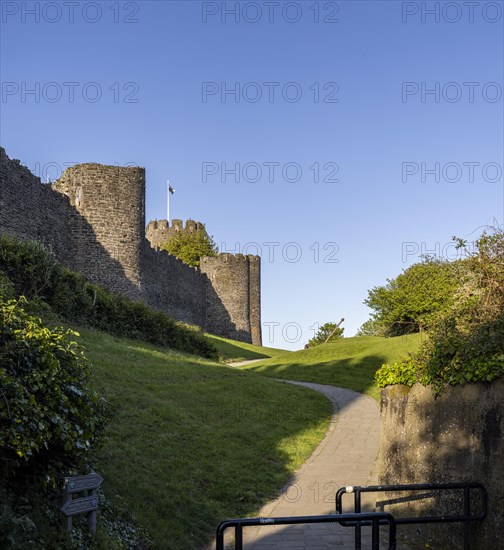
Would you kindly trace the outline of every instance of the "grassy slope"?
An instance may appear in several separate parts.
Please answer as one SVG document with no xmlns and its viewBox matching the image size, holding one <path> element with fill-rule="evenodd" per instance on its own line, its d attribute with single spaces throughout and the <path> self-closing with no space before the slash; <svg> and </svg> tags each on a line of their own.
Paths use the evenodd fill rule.
<svg viewBox="0 0 504 550">
<path fill-rule="evenodd" d="M 219 356 L 221 359 L 227 362 L 232 361 L 240 361 L 273 357 L 283 353 L 284 354 L 289 352 L 280 349 L 264 347 L 236 341 L 208 334 L 206 334 L 207 338 L 213 343 L 218 350 Z"/>
<path fill-rule="evenodd" d="M 317 393 L 287 384 L 283 384 L 195 357 L 172 352 L 136 341 L 123 340 L 92 330 L 81 329 L 81 341 L 94 365 L 96 387 L 109 400 L 113 414 L 107 428 L 105 444 L 98 457 L 98 467 L 105 477 L 104 490 L 109 497 L 113 496 L 131 511 L 134 518 L 150 532 L 156 549 L 195 549 L 208 542 L 219 522 L 227 518 L 255 513 L 261 505 L 269 500 L 307 458 L 324 435 L 331 415 L 330 403 Z"/>
<path fill-rule="evenodd" d="M 420 334 L 391 338 L 369 337 L 362 337 L 344 338 L 333 343 L 321 345 L 313 348 L 292 353 L 282 354 L 255 365 L 246 365 L 239 368 L 273 377 L 341 386 L 365 393 L 377 399 L 379 398 L 379 391 L 374 382 L 374 373 L 384 362 L 396 362 L 402 355 L 416 350 L 420 342 Z"/>
</svg>

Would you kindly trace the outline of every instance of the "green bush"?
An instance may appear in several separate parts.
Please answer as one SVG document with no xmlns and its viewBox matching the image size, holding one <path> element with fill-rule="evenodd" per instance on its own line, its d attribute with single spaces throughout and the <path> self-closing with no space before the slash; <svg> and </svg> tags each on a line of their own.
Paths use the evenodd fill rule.
<svg viewBox="0 0 504 550">
<path fill-rule="evenodd" d="M 1 270 L 0 272 L 0 299 L 6 300 L 9 299 L 13 299 L 15 295 L 14 288 L 12 283 Z"/>
<path fill-rule="evenodd" d="M 0 488 L 0 548 L 5 549 L 21 549 L 27 547 L 27 543 L 34 547 L 32 536 L 36 531 L 36 527 L 32 519 L 26 513 L 18 512 L 13 501 L 15 500 L 14 495 L 8 493 L 2 488 Z"/>
<path fill-rule="evenodd" d="M 442 261 L 428 258 L 424 261 L 413 265 L 394 279 L 388 280 L 386 285 L 372 288 L 368 293 L 368 298 L 363 302 L 373 310 L 372 318 L 363 325 L 360 330 L 360 335 L 397 336 L 418 332 L 429 327 L 439 312 L 445 311 L 452 305 L 454 294 L 460 283 L 459 271 L 463 262 L 458 261 L 452 262 Z"/>
<path fill-rule="evenodd" d="M 217 255 L 218 249 L 213 239 L 209 236 L 204 228 L 201 227 L 196 230 L 182 229 L 171 236 L 169 240 L 160 247 L 167 251 L 188 265 L 199 268 L 201 257 L 212 257 Z"/>
<path fill-rule="evenodd" d="M 58 473 L 83 464 L 88 452 L 96 442 L 104 423 L 103 404 L 95 392 L 89 388 L 90 369 L 82 351 L 72 338 L 78 335 L 74 331 L 57 328 L 49 329 L 38 319 L 28 314 L 24 309 L 27 299 L 7 300 L 0 298 L 0 467 L 3 471 L 3 477 L 7 478 L 18 468 L 29 464 L 45 474 L 47 483 L 55 484 Z"/>
<path fill-rule="evenodd" d="M 66 320 L 98 328 L 118 336 L 141 339 L 153 343 L 209 358 L 217 358 L 217 350 L 200 330 L 176 321 L 163 313 L 154 311 L 141 302 L 135 302 L 106 290 L 98 285 L 92 283 L 81 274 L 71 271 L 57 262 L 52 254 L 39 243 L 27 242 L 0 237 L 0 268 L 11 282 L 17 296 L 25 296 L 31 300 L 44 300 L 56 315 Z"/>
<path fill-rule="evenodd" d="M 439 312 L 433 319 L 426 339 L 421 346 L 419 352 L 393 365 L 384 365 L 376 373 L 377 384 L 382 387 L 391 384 L 404 384 L 410 386 L 417 382 L 426 385 L 432 385 L 434 392 L 440 394 L 446 386 L 474 382 L 489 382 L 504 376 L 504 234 L 502 230 L 495 230 L 490 233 L 484 233 L 476 243 L 476 252 L 463 261 L 463 271 L 460 285 L 453 294 L 451 306 L 447 310 Z"/>
<path fill-rule="evenodd" d="M 331 322 L 328 322 L 321 326 L 320 326 L 317 332 L 313 338 L 308 341 L 306 347 L 311 348 L 323 344 L 327 342 L 334 342 L 339 338 L 343 337 L 344 328 L 335 323 Z"/>
<path fill-rule="evenodd" d="M 364 322 L 361 326 L 357 331 L 356 336 L 375 336 L 384 337 L 386 336 L 388 327 L 377 319 L 371 318 Z"/>
<path fill-rule="evenodd" d="M 421 378 L 418 373 L 417 368 L 412 355 L 410 355 L 400 362 L 389 365 L 390 364 L 385 364 L 376 372 L 375 376 L 378 387 L 384 387 L 388 385 L 401 384 L 411 387 L 415 382 L 421 382 Z"/>
<path fill-rule="evenodd" d="M 32 242 L 25 242 L 0 236 L 0 268 L 13 283 L 17 294 L 31 297 L 40 296 L 47 292 L 52 282 L 56 266 L 56 261 L 53 255 L 48 252 L 40 243 Z"/>
</svg>

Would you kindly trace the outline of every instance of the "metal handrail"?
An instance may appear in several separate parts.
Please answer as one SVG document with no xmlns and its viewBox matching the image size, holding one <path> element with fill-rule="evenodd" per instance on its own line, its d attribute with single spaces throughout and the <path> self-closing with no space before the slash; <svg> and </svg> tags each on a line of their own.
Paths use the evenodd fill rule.
<svg viewBox="0 0 504 550">
<path fill-rule="evenodd" d="M 254 526 L 277 525 L 311 524 L 322 523 L 338 523 L 350 521 L 365 521 L 372 526 L 372 550 L 379 550 L 379 526 L 385 524 L 389 523 L 389 541 L 388 550 L 396 550 L 396 522 L 394 518 L 391 514 L 384 512 L 374 512 L 372 513 L 363 513 L 335 514 L 312 516 L 277 517 L 267 518 L 248 518 L 230 519 L 223 522 L 218 526 L 216 533 L 216 550 L 224 550 L 224 534 L 225 530 L 231 527 L 235 527 L 235 550 L 243 550 L 243 527 Z"/>
<path fill-rule="evenodd" d="M 365 486 L 353 486 L 340 488 L 336 494 L 336 513 L 343 513 L 342 500 L 344 494 L 354 494 L 354 513 L 359 513 L 361 509 L 361 493 L 378 492 L 421 491 L 463 490 L 463 514 L 409 517 L 403 518 L 395 518 L 396 524 L 452 523 L 458 522 L 463 524 L 464 532 L 464 550 L 469 550 L 469 539 L 471 522 L 482 521 L 487 517 L 488 498 L 486 489 L 480 482 L 463 482 L 459 483 L 445 483 L 435 484 L 431 483 Z M 361 550 L 361 527 L 371 523 L 360 520 L 350 522 L 344 521 L 340 524 L 346 526 L 355 526 L 356 550 Z M 471 515 L 471 489 L 480 490 L 482 511 L 476 515 Z"/>
</svg>

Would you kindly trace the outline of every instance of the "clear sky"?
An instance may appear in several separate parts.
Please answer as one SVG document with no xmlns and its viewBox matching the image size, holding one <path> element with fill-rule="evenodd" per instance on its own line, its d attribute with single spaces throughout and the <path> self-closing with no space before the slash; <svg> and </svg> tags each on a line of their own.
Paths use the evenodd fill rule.
<svg viewBox="0 0 504 550">
<path fill-rule="evenodd" d="M 65 166 L 81 162 L 145 165 L 147 176 L 147 220 L 166 218 L 166 179 L 177 190 L 171 201 L 171 217 L 203 221 L 222 251 L 262 253 L 262 311 L 264 344 L 293 349 L 301 347 L 313 334 L 311 327 L 345 317 L 345 335 L 353 335 L 370 313 L 363 303 L 368 289 L 384 283 L 426 253 L 454 256 L 450 245 L 452 235 L 473 239 L 486 224 L 503 223 L 503 64 L 504 2 L 297 1 L 221 2 L 182 1 L 96 2 L 13 2 L 1 1 L 1 145 L 44 179 L 55 179 Z"/>
</svg>

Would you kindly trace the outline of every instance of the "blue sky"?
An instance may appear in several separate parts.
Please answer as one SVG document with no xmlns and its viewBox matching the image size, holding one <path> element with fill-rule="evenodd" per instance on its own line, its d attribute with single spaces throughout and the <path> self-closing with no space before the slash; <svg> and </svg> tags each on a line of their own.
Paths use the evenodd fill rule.
<svg viewBox="0 0 504 550">
<path fill-rule="evenodd" d="M 454 254 L 449 245 L 452 235 L 473 239 L 484 225 L 503 222 L 503 2 L 327 2 L 270 2 L 141 1 L 137 2 L 2 2 L 1 71 L 2 88 L 0 138 L 9 155 L 20 160 L 39 175 L 55 178 L 64 166 L 79 162 L 132 163 L 147 167 L 147 219 L 166 218 L 166 178 L 177 189 L 171 203 L 172 217 L 202 221 L 223 251 L 237 251 L 262 252 L 264 344 L 294 349 L 302 346 L 313 334 L 312 326 L 345 317 L 345 334 L 351 336 L 370 314 L 363 302 L 369 289 L 400 273 L 423 253 Z"/>
</svg>

